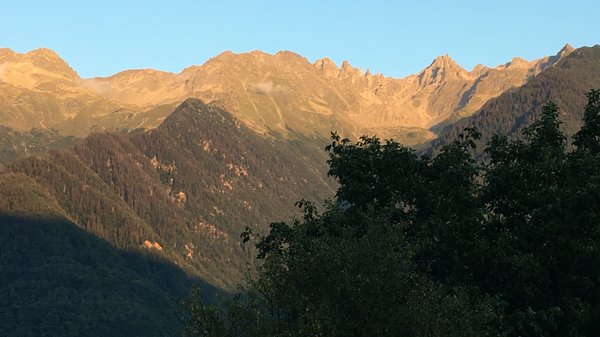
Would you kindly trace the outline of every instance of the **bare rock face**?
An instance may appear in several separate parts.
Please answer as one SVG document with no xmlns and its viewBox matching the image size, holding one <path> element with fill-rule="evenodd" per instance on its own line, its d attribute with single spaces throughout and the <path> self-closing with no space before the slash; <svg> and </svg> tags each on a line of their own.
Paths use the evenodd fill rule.
<svg viewBox="0 0 600 337">
<path fill-rule="evenodd" d="M 493 68 L 478 65 L 471 71 L 465 70 L 447 55 L 439 56 L 426 68 L 417 74 L 398 79 L 366 73 L 345 61 L 339 67 L 327 57 L 312 63 L 299 55 L 285 50 L 272 55 L 260 51 L 238 54 L 224 52 L 200 66 L 191 66 L 176 74 L 149 69 L 127 70 L 109 77 L 82 79 L 52 50 L 40 49 L 21 55 L 8 49 L 0 49 L 0 124 L 26 131 L 32 127 L 55 128 L 66 134 L 84 135 L 90 132 L 126 128 L 151 128 L 161 123 L 176 104 L 191 96 L 222 107 L 256 131 L 264 133 L 275 131 L 283 135 L 292 131 L 304 134 L 327 136 L 333 129 L 350 136 L 357 136 L 365 133 L 405 139 L 407 143 L 426 141 L 435 135 L 427 130 L 437 124 L 472 114 L 488 100 L 511 88 L 519 86 L 570 53 L 574 49 L 567 44 L 555 55 L 530 62 L 518 57 L 503 65 Z M 403 137 L 409 133 L 417 136 L 410 139 Z"/>
<path fill-rule="evenodd" d="M 315 60 L 314 66 L 326 76 L 332 77 L 337 76 L 340 70 L 332 60 L 328 58 L 323 58 L 316 61 Z"/>
<path fill-rule="evenodd" d="M 461 80 L 470 78 L 470 74 L 453 60 L 447 55 L 440 56 L 434 59 L 432 63 L 418 75 L 419 81 L 419 87 L 423 88 L 434 85 L 438 85 L 444 82 L 455 80 Z"/>
</svg>

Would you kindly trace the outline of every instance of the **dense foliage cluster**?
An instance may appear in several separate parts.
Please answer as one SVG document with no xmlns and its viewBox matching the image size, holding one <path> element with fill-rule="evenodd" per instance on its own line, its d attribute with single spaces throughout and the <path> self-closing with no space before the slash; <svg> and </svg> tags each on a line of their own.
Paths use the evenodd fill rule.
<svg viewBox="0 0 600 337">
<path fill-rule="evenodd" d="M 0 335 L 13 337 L 36 336 L 160 336 L 171 335 L 180 328 L 176 316 L 176 299 L 194 283 L 183 271 L 158 257 L 135 252 L 122 253 L 106 242 L 86 232 L 64 219 L 44 219 L 2 215 L 0 217 L 0 243 L 2 247 L 0 254 Z"/>
<path fill-rule="evenodd" d="M 421 156 L 393 141 L 382 142 L 377 138 L 364 137 L 356 145 L 334 134 L 329 147 L 329 174 L 340 181 L 336 199 L 328 204 L 321 214 L 311 202 L 299 201 L 304 216 L 290 223 L 273 223 L 268 236 L 258 237 L 247 231 L 242 239 L 256 244 L 260 265 L 243 296 L 223 301 L 221 306 L 206 306 L 192 296 L 186 303 L 188 318 L 186 335 L 195 336 L 599 336 L 600 329 L 600 90 L 588 93 L 582 129 L 574 137 L 573 150 L 566 151 L 568 141 L 561 131 L 557 106 L 551 102 L 545 106 L 539 119 L 526 129 L 517 141 L 494 135 L 485 149 L 488 160 L 481 162 L 474 160 L 474 149 L 480 135 L 476 129 L 467 129 L 453 142 L 443 147 L 435 158 Z"/>
</svg>

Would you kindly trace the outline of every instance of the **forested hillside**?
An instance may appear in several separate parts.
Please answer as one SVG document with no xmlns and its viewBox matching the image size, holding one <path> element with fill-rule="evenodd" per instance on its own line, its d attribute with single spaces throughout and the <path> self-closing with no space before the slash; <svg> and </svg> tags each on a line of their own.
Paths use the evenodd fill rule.
<svg viewBox="0 0 600 337">
<path fill-rule="evenodd" d="M 218 290 L 191 277 L 157 253 L 128 250 L 121 250 L 92 234 L 83 230 L 70 220 L 54 198 L 38 184 L 24 174 L 0 173 L 0 267 L 2 271 L 0 278 L 0 336 L 130 336 L 134 335 L 157 336 L 174 335 L 179 328 L 177 316 L 178 304 L 177 299 L 186 295 L 192 285 L 200 286 L 214 295 Z"/>
<path fill-rule="evenodd" d="M 270 219 L 286 220 L 298 213 L 293 206 L 294 201 L 306 195 L 321 202 L 333 195 L 334 182 L 326 177 L 326 153 L 321 149 L 323 140 L 299 135 L 284 140 L 276 133 L 262 136 L 251 131 L 225 111 L 191 99 L 186 101 L 157 129 L 129 133 L 97 133 L 77 142 L 71 150 L 56 150 L 21 158 L 5 167 L 2 174 L 1 223 L 3 246 L 3 291 L 14 296 L 0 307 L 8 315 L 0 330 L 20 335 L 48 333 L 52 335 L 174 335 L 179 326 L 175 310 L 179 301 L 195 285 L 205 290 L 207 298 L 223 291 L 236 291 L 237 284 L 243 282 L 250 252 L 240 247 L 240 234 L 246 226 L 257 232 L 266 232 Z M 97 306 L 97 316 L 90 313 Z M 52 316 L 41 316 L 46 311 Z"/>
<path fill-rule="evenodd" d="M 187 100 L 158 129 L 127 134 L 94 134 L 77 143 L 73 150 L 53 151 L 46 154 L 27 157 L 8 165 L 8 171 L 24 173 L 41 185 L 56 199 L 62 210 L 80 227 L 124 249 L 142 249 L 153 250 L 195 275 L 217 286 L 232 289 L 241 279 L 244 268 L 243 253 L 238 244 L 239 232 L 247 226 L 259 231 L 273 218 L 286 219 L 293 215 L 292 203 L 304 194 L 321 201 L 332 194 L 331 183 L 325 176 L 325 158 L 318 139 L 302 139 L 283 141 L 275 133 L 266 139 L 249 130 L 223 110 L 206 106 L 196 100 Z"/>
<path fill-rule="evenodd" d="M 72 146 L 76 140 L 74 137 L 62 136 L 55 130 L 51 130 L 33 129 L 28 132 L 15 130 L 7 127 L 0 126 L 0 166 L 11 162 L 22 156 L 24 156 L 42 153 L 52 149 L 66 148 Z"/>
</svg>

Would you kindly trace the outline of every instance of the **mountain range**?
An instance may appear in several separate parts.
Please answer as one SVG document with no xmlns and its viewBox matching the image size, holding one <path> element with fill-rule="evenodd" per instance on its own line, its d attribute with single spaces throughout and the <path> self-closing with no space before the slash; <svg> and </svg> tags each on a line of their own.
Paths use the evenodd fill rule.
<svg viewBox="0 0 600 337">
<path fill-rule="evenodd" d="M 440 56 L 419 73 L 400 79 L 391 78 L 354 68 L 345 60 L 339 67 L 327 57 L 311 63 L 300 55 L 286 51 L 272 55 L 257 51 L 240 54 L 225 52 L 207 61 L 202 66 L 190 66 L 177 74 L 150 69 L 127 70 L 108 77 L 83 79 L 56 53 L 44 48 L 21 54 L 8 49 L 0 49 L 0 125 L 19 131 L 29 131 L 33 128 L 57 130 L 60 134 L 82 137 L 92 132 L 157 127 L 185 98 L 198 98 L 206 103 L 220 106 L 252 129 L 262 133 L 272 130 L 285 135 L 291 130 L 307 135 L 327 135 L 332 129 L 354 137 L 367 133 L 397 138 L 409 144 L 416 144 L 436 137 L 430 128 L 440 123 L 473 114 L 488 100 L 522 84 L 571 53 L 573 48 L 566 44 L 556 55 L 529 62 L 518 57 L 493 69 L 479 64 L 470 71 L 465 70 L 447 55 Z"/>
<path fill-rule="evenodd" d="M 12 326 L 0 324 L 0 334 L 9 335 L 19 323 L 35 327 L 35 298 L 41 298 L 50 314 L 46 330 L 20 330 L 12 335 L 67 334 L 56 326 L 65 311 L 81 334 L 132 334 L 167 335 L 178 329 L 173 313 L 179 300 L 194 284 L 202 287 L 209 294 L 234 292 L 243 279 L 253 251 L 240 243 L 240 234 L 246 227 L 256 233 L 266 233 L 269 223 L 299 215 L 293 203 L 303 198 L 322 204 L 334 195 L 337 183 L 327 176 L 327 154 L 323 149 L 332 130 L 354 139 L 363 134 L 391 137 L 433 154 L 456 137 L 463 127 L 476 125 L 484 135 L 481 143 L 494 132 L 512 136 L 535 119 L 542 104 L 554 99 L 560 107 L 566 131 L 577 129 L 588 89 L 600 87 L 600 46 L 574 49 L 567 44 L 557 54 L 532 61 L 516 58 L 494 69 L 480 65 L 468 72 L 446 55 L 436 58 L 429 66 L 417 74 L 399 80 L 357 69 L 345 61 L 340 67 L 326 57 L 313 63 L 294 53 L 285 51 L 272 55 L 257 51 L 243 54 L 224 52 L 200 66 L 191 66 L 177 74 L 148 69 L 123 71 L 110 77 L 83 79 L 52 50 L 40 49 L 23 54 L 0 48 L 0 163 L 0 223 L 4 277 L 0 291 L 11 295 L 0 302 L 0 313 L 11 313 Z M 148 317 L 158 317 L 146 323 L 139 317 L 128 323 L 120 320 L 113 310 L 131 316 L 127 303 L 136 303 Z M 75 314 L 79 306 L 97 309 L 97 319 Z M 111 330 L 102 330 L 110 320 L 120 322 Z M 43 270 L 60 270 L 57 278 L 44 274 Z M 111 288 L 118 289 L 116 296 L 110 296 Z M 63 303 L 53 308 L 49 302 Z M 90 263 L 98 269 L 91 273 Z"/>
</svg>

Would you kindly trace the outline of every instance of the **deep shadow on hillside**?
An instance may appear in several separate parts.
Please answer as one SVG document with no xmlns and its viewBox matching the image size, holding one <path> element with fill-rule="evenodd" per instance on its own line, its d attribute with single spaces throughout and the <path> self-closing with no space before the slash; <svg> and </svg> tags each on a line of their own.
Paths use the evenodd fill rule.
<svg viewBox="0 0 600 337">
<path fill-rule="evenodd" d="M 0 214 L 0 294 L 0 336 L 171 336 L 176 334 L 180 324 L 177 313 L 179 300 L 188 294 L 192 286 L 197 285 L 204 289 L 206 294 L 213 296 L 221 291 L 204 282 L 192 279 L 178 267 L 151 253 L 117 250 L 109 243 L 79 228 L 67 220 L 60 218 L 37 218 L 14 215 Z"/>
</svg>

